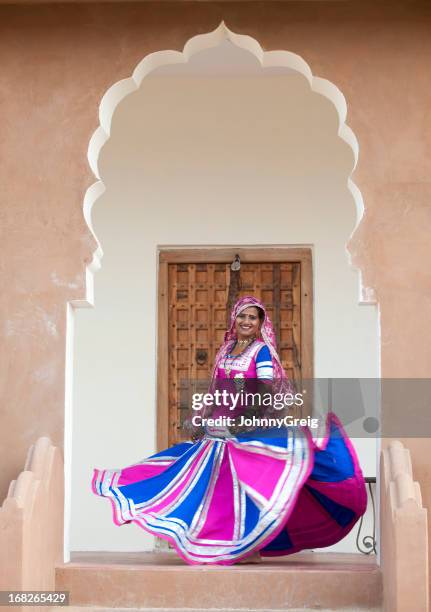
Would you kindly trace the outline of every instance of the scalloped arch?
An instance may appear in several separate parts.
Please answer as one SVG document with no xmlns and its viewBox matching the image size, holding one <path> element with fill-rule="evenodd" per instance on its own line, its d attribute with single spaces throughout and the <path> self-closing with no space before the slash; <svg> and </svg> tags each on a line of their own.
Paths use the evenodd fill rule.
<svg viewBox="0 0 431 612">
<path fill-rule="evenodd" d="M 162 66 L 187 63 L 192 56 L 201 51 L 219 46 L 223 41 L 228 40 L 237 47 L 250 52 L 257 58 L 263 68 L 270 67 L 286 67 L 306 77 L 312 91 L 329 99 L 337 110 L 339 120 L 338 136 L 348 144 L 353 152 L 354 162 L 351 174 L 348 179 L 348 186 L 356 206 L 356 225 L 346 243 L 351 239 L 362 219 L 364 208 L 361 192 L 351 177 L 357 164 L 359 149 L 357 138 L 346 122 L 347 112 L 347 104 L 342 92 L 330 81 L 313 75 L 310 66 L 299 55 L 284 50 L 264 51 L 257 40 L 247 35 L 238 34 L 228 29 L 223 21 L 213 32 L 195 36 L 188 40 L 184 47 L 183 51 L 165 50 L 155 52 L 148 55 L 138 64 L 130 77 L 117 82 L 109 88 L 102 98 L 99 109 L 100 124 L 91 137 L 88 149 L 88 158 L 90 167 L 98 180 L 88 188 L 84 200 L 84 213 L 85 219 L 98 245 L 93 255 L 93 261 L 87 268 L 86 301 L 88 305 L 93 305 L 93 272 L 100 268 L 103 252 L 99 241 L 92 228 L 91 211 L 95 202 L 106 190 L 99 173 L 98 162 L 100 152 L 103 146 L 110 138 L 112 119 L 115 110 L 125 97 L 139 88 L 144 78 L 155 69 Z M 359 285 L 359 295 L 358 299 L 360 303 L 374 303 L 373 292 L 363 287 L 361 270 L 357 269 Z M 349 251 L 345 248 L 349 264 L 353 267 Z"/>
</svg>

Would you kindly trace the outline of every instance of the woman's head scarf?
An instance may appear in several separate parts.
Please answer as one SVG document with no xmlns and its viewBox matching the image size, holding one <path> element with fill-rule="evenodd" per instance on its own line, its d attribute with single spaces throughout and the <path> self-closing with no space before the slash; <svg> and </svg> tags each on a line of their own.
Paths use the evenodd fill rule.
<svg viewBox="0 0 431 612">
<path fill-rule="evenodd" d="M 225 332 L 224 342 L 217 353 L 212 374 L 212 384 L 214 383 L 219 365 L 227 355 L 237 337 L 235 326 L 237 316 L 245 309 L 251 307 L 255 307 L 261 310 L 264 316 L 260 327 L 259 334 L 262 340 L 268 347 L 272 358 L 274 375 L 273 390 L 278 393 L 294 393 L 294 389 L 293 385 L 286 374 L 277 351 L 276 342 L 276 338 L 273 326 L 265 307 L 262 302 L 253 296 L 244 296 L 237 301 L 232 309 L 230 319 L 230 328 Z"/>
</svg>

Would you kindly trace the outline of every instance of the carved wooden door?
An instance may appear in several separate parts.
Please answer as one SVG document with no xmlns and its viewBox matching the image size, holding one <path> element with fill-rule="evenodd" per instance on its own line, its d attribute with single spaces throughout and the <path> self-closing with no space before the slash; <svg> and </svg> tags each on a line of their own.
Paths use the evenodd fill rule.
<svg viewBox="0 0 431 612">
<path fill-rule="evenodd" d="M 216 353 L 223 340 L 226 327 L 226 309 L 231 271 L 230 263 L 168 263 L 168 357 L 169 445 L 173 444 L 186 437 L 182 430 L 182 421 L 189 411 L 192 392 L 206 392 Z M 293 379 L 299 381 L 302 375 L 301 310 L 301 262 L 295 261 L 241 263 L 239 297 L 252 294 L 264 303 L 275 327 L 279 354 L 287 374 Z"/>
</svg>

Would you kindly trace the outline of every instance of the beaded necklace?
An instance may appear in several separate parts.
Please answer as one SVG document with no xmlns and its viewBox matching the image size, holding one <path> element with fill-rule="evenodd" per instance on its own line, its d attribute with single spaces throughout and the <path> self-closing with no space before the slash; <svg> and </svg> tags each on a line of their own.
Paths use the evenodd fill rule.
<svg viewBox="0 0 431 612">
<path fill-rule="evenodd" d="M 237 357 L 239 357 L 250 348 L 255 341 L 256 339 L 255 337 L 241 352 L 236 355 L 232 355 L 230 351 L 226 356 L 224 360 L 224 368 L 226 376 L 226 378 L 230 378 L 230 375 L 233 368 L 233 363 Z M 237 343 L 237 341 L 236 341 L 231 350 L 232 351 L 233 351 Z M 228 365 L 227 360 L 229 359 L 231 360 L 229 364 Z"/>
</svg>

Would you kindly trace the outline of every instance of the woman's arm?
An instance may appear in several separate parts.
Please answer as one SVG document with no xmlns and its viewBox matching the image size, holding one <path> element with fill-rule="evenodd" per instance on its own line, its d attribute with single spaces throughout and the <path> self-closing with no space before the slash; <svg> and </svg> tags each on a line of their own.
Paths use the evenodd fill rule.
<svg viewBox="0 0 431 612">
<path fill-rule="evenodd" d="M 264 385 L 269 385 L 273 382 L 274 372 L 272 357 L 269 350 L 268 346 L 265 344 L 259 351 L 256 356 L 256 372 L 257 378 L 259 382 L 259 386 Z"/>
<path fill-rule="evenodd" d="M 268 346 L 264 344 L 257 354 L 255 359 L 256 365 L 257 387 L 258 394 L 260 395 L 260 407 L 259 412 L 261 416 L 268 407 L 263 403 L 263 399 L 269 395 L 272 395 L 273 379 L 274 373 L 272 357 L 269 350 Z"/>
</svg>

